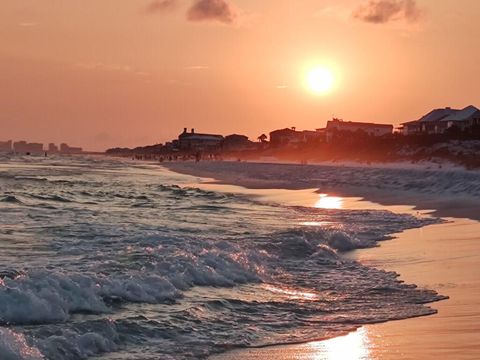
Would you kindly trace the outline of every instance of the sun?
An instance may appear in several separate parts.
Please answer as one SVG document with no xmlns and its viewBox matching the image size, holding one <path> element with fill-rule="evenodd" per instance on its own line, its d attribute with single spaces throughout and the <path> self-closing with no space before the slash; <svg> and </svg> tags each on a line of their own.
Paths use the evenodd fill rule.
<svg viewBox="0 0 480 360">
<path fill-rule="evenodd" d="M 324 67 L 316 67 L 312 69 L 307 73 L 306 80 L 309 90 L 316 94 L 325 94 L 331 91 L 334 85 L 335 79 L 334 75 L 331 69 Z"/>
</svg>

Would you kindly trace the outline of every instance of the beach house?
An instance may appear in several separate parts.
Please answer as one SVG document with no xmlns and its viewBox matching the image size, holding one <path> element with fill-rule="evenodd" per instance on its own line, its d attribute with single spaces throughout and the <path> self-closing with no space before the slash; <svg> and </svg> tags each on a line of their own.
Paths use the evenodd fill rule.
<svg viewBox="0 0 480 360">
<path fill-rule="evenodd" d="M 189 133 L 185 127 L 184 130 L 178 137 L 178 143 L 177 143 L 179 150 L 198 151 L 211 150 L 219 147 L 224 139 L 223 135 L 209 134 L 195 133 L 193 127 Z"/>
<path fill-rule="evenodd" d="M 257 148 L 257 144 L 249 140 L 247 136 L 243 135 L 233 134 L 225 137 L 223 141 L 221 142 L 221 146 L 222 150 L 229 151 L 235 151 L 252 150 Z"/>
<path fill-rule="evenodd" d="M 342 132 L 362 132 L 369 135 L 374 136 L 381 136 L 391 134 L 393 133 L 393 125 L 389 124 L 382 124 L 362 122 L 343 121 L 342 119 L 334 118 L 327 122 L 326 130 L 327 136 L 327 140 L 330 141 L 335 133 Z"/>
<path fill-rule="evenodd" d="M 480 125 L 480 110 L 471 104 L 463 109 L 453 109 L 449 107 L 436 109 L 431 111 L 417 120 L 403 123 L 400 129 L 402 133 L 406 135 L 417 134 L 442 134 L 448 129 L 454 126 L 462 130 L 475 125 Z"/>
<path fill-rule="evenodd" d="M 287 128 L 272 131 L 269 135 L 270 137 L 270 146 L 275 147 L 296 144 L 303 142 L 302 136 L 300 131 L 297 131 L 295 127 Z"/>
<path fill-rule="evenodd" d="M 447 123 L 447 128 L 451 128 L 451 127 L 455 126 L 463 130 L 470 127 L 475 126 L 480 126 L 480 110 L 474 106 L 470 105 L 465 108 L 450 115 L 443 119 L 442 122 Z"/>
</svg>

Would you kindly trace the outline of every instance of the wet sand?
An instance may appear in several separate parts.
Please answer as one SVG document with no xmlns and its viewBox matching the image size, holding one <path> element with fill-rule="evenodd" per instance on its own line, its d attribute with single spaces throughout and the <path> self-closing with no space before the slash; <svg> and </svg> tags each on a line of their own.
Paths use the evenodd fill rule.
<svg viewBox="0 0 480 360">
<path fill-rule="evenodd" d="M 449 300 L 431 304 L 439 313 L 431 316 L 364 326 L 355 332 L 343 337 L 297 345 L 279 346 L 260 349 L 243 349 L 212 357 L 212 360 L 295 360 L 323 360 L 436 359 L 480 359 L 480 222 L 461 218 L 447 218 L 448 222 L 396 234 L 394 240 L 383 242 L 380 247 L 352 252 L 344 255 L 368 265 L 399 273 L 401 279 L 449 296 Z M 204 187 L 226 191 L 241 192 L 260 196 L 269 201 L 308 206 L 318 206 L 319 196 L 313 189 L 289 190 L 259 189 L 255 190 L 234 186 L 214 184 L 204 178 Z M 382 205 L 357 198 L 342 197 L 336 192 L 342 207 L 351 209 L 372 208 L 386 209 L 396 212 L 417 213 L 418 208 L 426 208 L 409 197 L 403 197 L 403 205 L 398 197 L 394 202 L 396 206 Z M 475 208 L 478 204 L 464 203 L 460 213 L 469 215 L 472 219 L 479 218 Z M 442 199 L 441 213 L 457 214 L 456 203 L 449 203 Z M 433 199 L 429 204 L 441 207 Z"/>
<path fill-rule="evenodd" d="M 356 251 L 346 255 L 368 265 L 395 271 L 401 274 L 401 279 L 419 286 L 437 290 L 442 294 L 450 296 L 449 300 L 431 304 L 439 313 L 431 316 L 364 326 L 356 332 L 343 337 L 298 345 L 273 347 L 269 348 L 240 350 L 212 358 L 216 360 L 295 360 L 341 360 L 438 359 L 480 359 L 480 223 L 471 220 L 451 219 L 450 223 L 429 226 L 424 228 L 405 231 L 394 240 L 385 242 L 378 248 Z"/>
<path fill-rule="evenodd" d="M 406 190 L 384 186 L 373 186 L 379 179 L 373 179 L 371 184 L 361 184 L 355 182 L 351 184 L 347 181 L 337 182 L 333 179 L 328 180 L 302 175 L 302 171 L 308 172 L 317 165 L 309 165 L 303 168 L 295 164 L 274 164 L 238 163 L 238 169 L 236 163 L 222 162 L 205 162 L 201 163 L 185 162 L 164 163 L 163 166 L 172 171 L 202 178 L 217 184 L 233 184 L 250 189 L 276 189 L 299 190 L 315 188 L 324 193 L 346 197 L 362 198 L 379 204 L 393 206 L 412 205 L 415 210 L 432 210 L 434 215 L 442 217 L 468 218 L 480 221 L 480 196 L 472 196 L 460 193 L 453 194 L 443 189 L 432 190 L 428 193 L 412 190 Z M 353 170 L 349 176 L 355 176 L 356 172 L 361 175 L 363 169 L 368 171 L 375 169 L 380 172 L 384 171 L 387 173 L 395 168 L 378 168 L 359 164 L 359 167 L 345 167 Z M 480 171 L 469 172 L 456 169 L 452 175 L 451 182 L 448 186 L 452 188 L 462 179 L 454 176 L 460 174 L 472 174 L 480 182 Z M 334 166 L 319 165 L 320 170 Z M 449 174 L 448 168 L 437 172 Z M 423 174 L 419 172 L 417 177 L 420 182 Z M 262 167 L 266 165 L 266 172 L 262 173 Z M 478 188 L 478 184 L 469 184 L 473 187 Z M 390 181 L 395 182 L 396 178 L 390 177 Z M 341 171 L 344 167 L 338 166 Z"/>
</svg>

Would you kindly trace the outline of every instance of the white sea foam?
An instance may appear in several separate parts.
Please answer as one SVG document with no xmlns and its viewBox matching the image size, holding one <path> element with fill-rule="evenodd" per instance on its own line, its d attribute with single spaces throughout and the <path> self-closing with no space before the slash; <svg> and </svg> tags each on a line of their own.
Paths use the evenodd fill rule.
<svg viewBox="0 0 480 360">
<path fill-rule="evenodd" d="M 33 347 L 28 344 L 24 335 L 13 331 L 9 329 L 5 328 L 0 328 L 0 356 L 2 360 L 42 360 L 45 358 L 42 354 L 37 348 Z"/>
<path fill-rule="evenodd" d="M 238 248 L 220 243 L 220 248 L 206 249 L 198 249 L 199 254 L 185 253 L 171 257 L 168 262 L 155 263 L 148 271 L 132 271 L 127 274 L 106 275 L 102 274 L 84 274 L 55 271 L 33 271 L 11 278 L 5 277 L 0 288 L 0 321 L 4 324 L 36 324 L 62 322 L 66 321 L 75 313 L 107 313 L 111 311 L 108 304 L 115 302 L 159 303 L 174 301 L 182 296 L 182 292 L 196 285 L 201 286 L 231 287 L 243 283 L 260 281 L 261 266 L 256 255 L 245 253 L 240 253 Z M 164 255 L 160 254 L 157 260 L 162 260 Z M 154 259 L 156 254 L 150 253 Z"/>
<path fill-rule="evenodd" d="M 206 177 L 212 177 L 223 180 L 230 180 L 234 178 L 242 182 L 247 182 L 252 186 L 256 185 L 262 187 L 271 185 L 292 188 L 319 188 L 323 190 L 342 189 L 347 191 L 355 188 L 364 189 L 387 190 L 393 193 L 397 191 L 447 196 L 452 195 L 480 198 L 480 171 L 471 171 L 460 168 L 447 167 L 443 168 L 420 166 L 410 166 L 406 164 L 380 164 L 368 165 L 356 163 L 317 165 L 307 165 L 272 163 L 228 162 L 203 162 L 193 167 L 189 162 L 165 164 L 168 168 L 178 171 L 192 174 L 199 173 Z"/>
<path fill-rule="evenodd" d="M 84 359 L 104 353 L 115 351 L 118 348 L 119 336 L 116 324 L 112 321 L 106 320 L 91 329 L 84 330 L 78 329 L 58 329 L 54 335 L 50 335 L 44 338 L 39 338 L 34 340 L 35 343 L 48 360 L 63 360 Z"/>
<path fill-rule="evenodd" d="M 49 159 L 38 158 L 22 161 L 13 166 L 0 166 L 0 234 L 3 240 L 0 261 L 4 267 L 0 272 L 0 320 L 7 332 L 2 333 L 4 344 L 14 359 L 34 359 L 42 354 L 50 360 L 81 360 L 107 352 L 119 351 L 129 359 L 202 359 L 214 352 L 237 346 L 262 345 L 292 341 L 301 341 L 351 330 L 360 324 L 431 314 L 435 311 L 422 304 L 443 298 L 436 293 L 402 284 L 394 274 L 372 269 L 344 259 L 340 253 L 354 249 L 373 246 L 393 233 L 434 223 L 437 219 L 395 214 L 385 211 L 355 211 L 286 207 L 262 203 L 249 197 L 206 191 L 191 186 L 192 178 L 179 176 L 147 166 L 138 167 L 113 160 Z M 30 349 L 32 354 L 22 355 L 21 349 Z"/>
</svg>

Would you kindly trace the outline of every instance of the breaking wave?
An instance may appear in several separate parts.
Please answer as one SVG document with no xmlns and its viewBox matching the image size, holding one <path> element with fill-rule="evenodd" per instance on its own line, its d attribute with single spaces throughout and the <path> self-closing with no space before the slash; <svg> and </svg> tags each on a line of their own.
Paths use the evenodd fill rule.
<svg viewBox="0 0 480 360">
<path fill-rule="evenodd" d="M 3 359 L 85 359 L 107 353 L 119 353 L 118 358 L 139 359 L 201 359 L 213 354 L 237 347 L 258 346 L 304 341 L 339 335 L 365 324 L 432 314 L 436 311 L 425 304 L 445 298 L 434 292 L 403 283 L 395 273 L 369 268 L 341 256 L 342 252 L 375 246 L 398 232 L 435 223 L 438 219 L 371 210 L 327 210 L 284 206 L 262 203 L 245 196 L 203 190 L 192 187 L 190 179 L 146 166 L 142 167 L 110 160 L 83 160 L 79 158 L 70 163 L 63 159 L 41 160 L 32 168 L 32 162 L 0 172 L 1 203 L 0 231 L 6 242 L 0 260 L 4 267 L 0 272 L 0 349 Z M 43 181 L 32 181 L 31 177 L 42 177 Z M 18 199 L 28 199 L 27 206 Z"/>
</svg>

